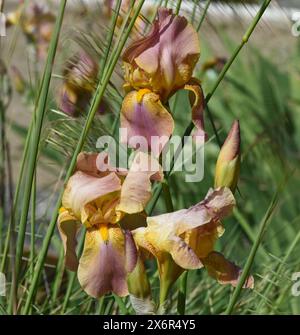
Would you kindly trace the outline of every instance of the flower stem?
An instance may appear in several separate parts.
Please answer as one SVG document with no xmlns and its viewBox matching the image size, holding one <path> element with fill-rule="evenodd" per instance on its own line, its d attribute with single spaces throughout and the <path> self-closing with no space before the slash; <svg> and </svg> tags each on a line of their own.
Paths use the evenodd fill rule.
<svg viewBox="0 0 300 335">
<path fill-rule="evenodd" d="M 34 112 L 33 117 L 35 120 L 33 130 L 30 141 L 30 153 L 28 158 L 28 168 L 25 182 L 23 202 L 21 214 L 17 244 L 15 266 L 15 281 L 12 285 L 12 292 L 16 292 L 18 285 L 21 267 L 27 220 L 31 195 L 33 180 L 36 167 L 41 132 L 45 114 L 52 71 L 58 43 L 58 40 L 62 24 L 66 4 L 67 0 L 61 0 L 58 14 L 49 49 L 47 60 L 41 85 L 41 93 L 38 102 L 36 112 Z"/>
<path fill-rule="evenodd" d="M 187 283 L 188 275 L 188 271 L 185 271 L 182 275 L 180 279 L 179 289 L 178 293 L 177 310 L 180 315 L 184 315 L 185 314 L 186 300 Z"/>
<path fill-rule="evenodd" d="M 199 32 L 199 31 L 206 16 L 207 12 L 212 0 L 207 0 L 207 1 L 203 10 L 202 17 L 201 15 L 200 21 L 197 28 L 197 32 Z"/>
<path fill-rule="evenodd" d="M 284 182 L 280 184 L 277 190 L 272 199 L 269 207 L 265 214 L 264 218 L 263 218 L 255 241 L 252 247 L 241 276 L 239 280 L 238 284 L 235 289 L 225 312 L 226 315 L 230 315 L 232 313 L 236 303 L 240 295 L 241 291 L 248 276 L 255 257 L 269 222 L 277 206 L 278 202 L 279 195 L 282 191 L 283 187 L 286 183 L 286 179 Z"/>
</svg>

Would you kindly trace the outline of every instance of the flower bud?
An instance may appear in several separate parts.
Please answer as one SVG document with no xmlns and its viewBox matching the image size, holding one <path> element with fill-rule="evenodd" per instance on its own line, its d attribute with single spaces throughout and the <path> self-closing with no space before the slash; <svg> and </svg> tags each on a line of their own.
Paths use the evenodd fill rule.
<svg viewBox="0 0 300 335">
<path fill-rule="evenodd" d="M 240 132 L 239 121 L 235 121 L 232 126 L 230 131 L 220 151 L 216 166 L 215 177 L 215 188 L 220 187 L 226 187 L 230 188 L 233 193 L 236 188 L 239 176 L 240 168 Z"/>
</svg>

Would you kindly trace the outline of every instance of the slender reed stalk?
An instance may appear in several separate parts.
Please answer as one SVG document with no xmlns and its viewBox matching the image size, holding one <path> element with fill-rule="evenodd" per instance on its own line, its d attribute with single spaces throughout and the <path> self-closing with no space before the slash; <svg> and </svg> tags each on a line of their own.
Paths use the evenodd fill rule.
<svg viewBox="0 0 300 335">
<path fill-rule="evenodd" d="M 177 310 L 180 315 L 184 315 L 185 314 L 186 302 L 187 283 L 188 275 L 188 271 L 185 271 L 181 276 L 180 278 L 178 295 L 177 306 Z"/>
<path fill-rule="evenodd" d="M 82 149 L 83 145 L 93 121 L 94 116 L 97 111 L 97 107 L 102 98 L 111 76 L 126 42 L 145 0 L 139 0 L 136 7 L 136 10 L 126 32 L 121 39 L 117 49 L 112 55 L 108 67 L 107 74 L 99 84 L 94 95 L 87 118 L 76 147 L 74 151 L 68 171 L 67 171 L 65 180 L 67 181 L 71 175 L 76 164 L 76 160 L 78 155 Z M 37 288 L 38 281 L 48 249 L 55 227 L 57 218 L 57 214 L 60 206 L 63 192 L 62 189 L 58 198 L 50 224 L 49 224 L 37 262 L 35 269 L 35 273 L 28 294 L 23 313 L 27 314 L 29 310 L 33 297 Z"/>
<path fill-rule="evenodd" d="M 264 217 L 261 222 L 259 230 L 255 241 L 251 249 L 241 276 L 237 285 L 230 300 L 227 308 L 225 312 L 226 315 L 230 315 L 232 313 L 236 303 L 239 297 L 245 282 L 248 276 L 258 249 L 261 243 L 269 223 L 276 208 L 278 203 L 279 196 L 283 188 L 284 182 L 278 188 L 270 203 L 269 207 L 266 212 Z"/>
<path fill-rule="evenodd" d="M 203 12 L 200 19 L 199 23 L 197 27 L 197 32 L 201 30 L 200 29 L 205 18 L 210 5 L 212 0 L 207 0 L 207 1 L 203 10 Z"/>
<path fill-rule="evenodd" d="M 12 286 L 12 295 L 14 295 L 18 287 L 19 275 L 21 267 L 22 258 L 25 236 L 27 219 L 30 201 L 33 179 L 35 171 L 39 145 L 41 132 L 46 109 L 46 107 L 54 60 L 58 43 L 59 36 L 61 29 L 64 13 L 67 0 L 61 0 L 60 4 L 59 11 L 54 29 L 49 47 L 49 50 L 42 83 L 41 84 L 41 94 L 38 103 L 36 113 L 34 113 L 35 123 L 33 130 L 30 146 L 30 154 L 28 158 L 28 168 L 25 182 L 23 202 L 19 227 L 16 251 L 15 272 L 15 281 Z"/>
</svg>

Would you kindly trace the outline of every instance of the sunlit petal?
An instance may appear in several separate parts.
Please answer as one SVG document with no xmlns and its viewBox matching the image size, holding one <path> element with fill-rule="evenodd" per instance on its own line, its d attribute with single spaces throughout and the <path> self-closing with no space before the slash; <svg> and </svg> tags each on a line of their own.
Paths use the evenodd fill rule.
<svg viewBox="0 0 300 335">
<path fill-rule="evenodd" d="M 159 155 L 162 149 L 169 139 L 173 132 L 174 128 L 174 122 L 172 116 L 162 104 L 159 99 L 158 95 L 149 91 L 149 90 L 144 89 L 137 91 L 132 91 L 125 96 L 122 106 L 121 113 L 121 128 L 126 129 L 126 133 L 121 137 L 121 143 L 128 143 L 130 147 L 137 148 L 139 147 L 146 152 L 149 148 L 155 156 Z M 143 142 L 139 141 L 137 137 L 142 137 Z"/>
</svg>

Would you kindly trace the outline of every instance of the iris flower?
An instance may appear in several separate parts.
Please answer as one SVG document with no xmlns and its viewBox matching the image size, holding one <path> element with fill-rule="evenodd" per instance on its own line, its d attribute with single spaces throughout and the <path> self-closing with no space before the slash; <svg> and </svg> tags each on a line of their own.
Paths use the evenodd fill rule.
<svg viewBox="0 0 300 335">
<path fill-rule="evenodd" d="M 97 64 L 90 55 L 83 51 L 72 57 L 68 60 L 66 68 L 64 72 L 64 83 L 60 95 L 60 106 L 63 112 L 74 117 L 79 116 L 89 103 L 96 86 L 97 80 L 98 68 Z M 99 107 L 99 112 L 104 112 L 105 104 L 101 103 Z"/>
<path fill-rule="evenodd" d="M 121 138 L 122 142 L 129 142 L 131 137 L 136 135 L 148 137 L 153 136 L 165 136 L 169 138 L 173 131 L 173 119 L 166 106 L 169 98 L 179 89 L 185 89 L 189 91 L 192 108 L 192 119 L 197 129 L 196 135 L 205 136 L 203 119 L 204 101 L 203 93 L 199 82 L 191 76 L 200 55 L 200 45 L 198 35 L 190 23 L 183 17 L 172 14 L 172 10 L 161 7 L 158 11 L 158 18 L 154 22 L 149 35 L 134 42 L 125 50 L 123 57 L 126 83 L 124 87 L 128 93 L 124 99 L 121 114 L 121 126 L 128 129 L 127 137 Z M 151 150 L 151 144 L 148 139 L 148 146 Z"/>
<path fill-rule="evenodd" d="M 236 285 L 241 274 L 241 269 L 237 266 L 228 260 L 220 253 L 214 250 L 215 241 L 223 234 L 224 230 L 221 220 L 230 214 L 235 204 L 235 200 L 233 195 L 229 188 L 217 188 L 219 189 L 210 190 L 204 200 L 188 209 L 184 209 L 170 213 L 147 218 L 147 227 L 141 227 L 134 230 L 133 233 L 134 239 L 140 249 L 151 253 L 157 258 L 162 290 L 165 298 L 168 290 L 184 270 L 195 269 L 205 267 L 209 275 L 216 279 L 220 284 L 227 284 Z M 253 287 L 253 278 L 249 277 L 244 287 Z"/>
<path fill-rule="evenodd" d="M 127 275 L 134 270 L 137 260 L 136 247 L 130 232 L 122 229 L 119 224 L 122 219 L 129 221 L 132 217 L 136 222 L 138 214 L 142 222 L 144 218 L 143 211 L 147 202 L 151 196 L 151 183 L 149 179 L 162 180 L 162 173 L 158 162 L 146 154 L 141 152 L 136 154 L 129 171 L 117 169 L 109 166 L 108 157 L 106 153 L 94 154 L 81 153 L 78 158 L 76 171 L 67 184 L 63 197 L 58 222 L 59 231 L 61 235 L 65 250 L 66 267 L 71 270 L 78 271 L 78 278 L 81 285 L 88 294 L 94 297 L 99 297 L 109 292 L 113 292 L 120 296 L 128 295 Z M 75 250 L 77 232 L 81 225 L 85 226 L 86 232 L 83 254 L 78 262 Z"/>
</svg>

